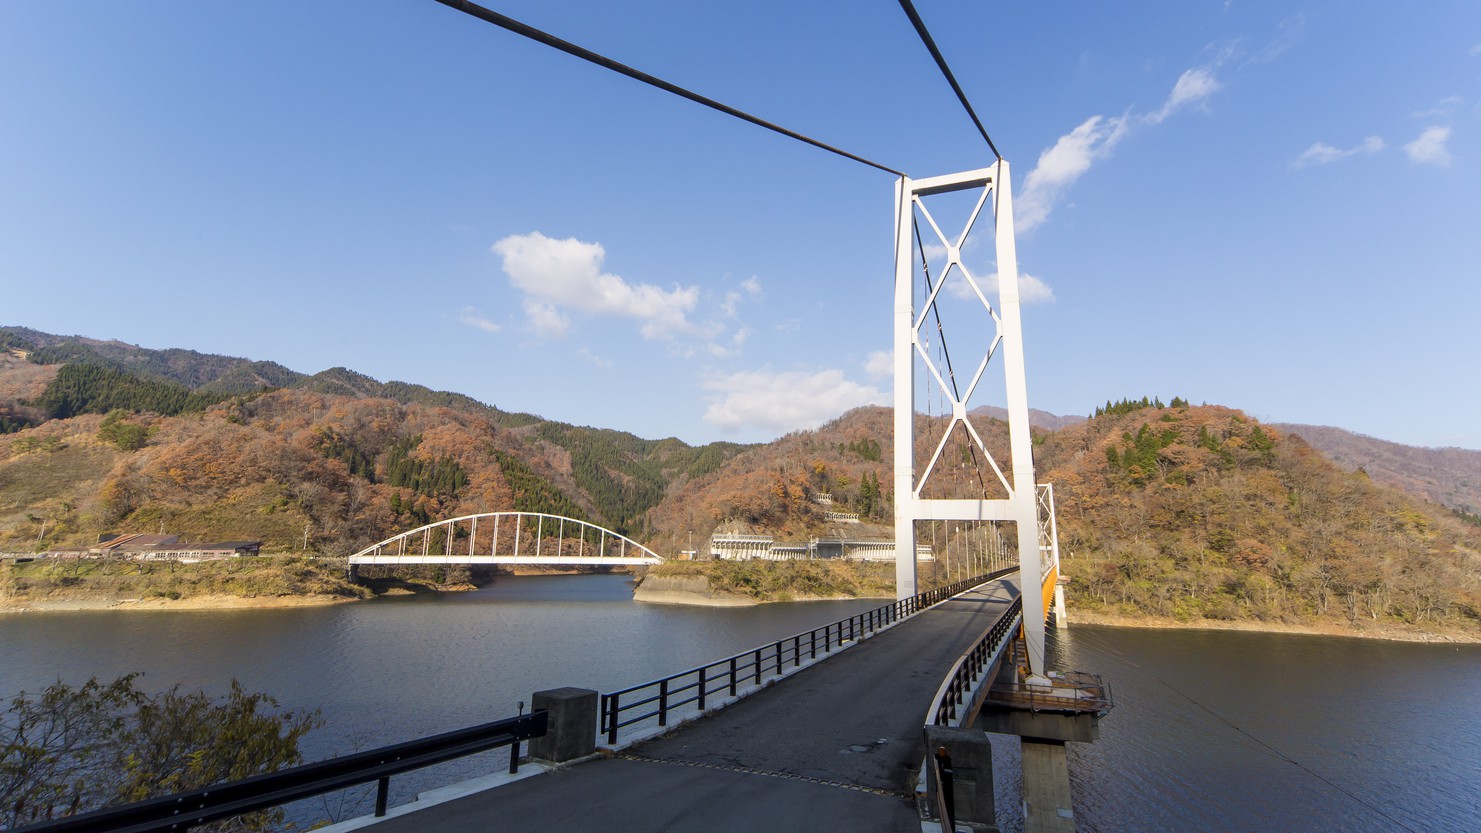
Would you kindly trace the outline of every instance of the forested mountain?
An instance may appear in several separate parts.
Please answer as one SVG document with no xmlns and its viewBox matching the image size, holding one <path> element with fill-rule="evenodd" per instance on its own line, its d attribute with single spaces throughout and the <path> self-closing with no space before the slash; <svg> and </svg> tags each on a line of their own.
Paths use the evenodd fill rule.
<svg viewBox="0 0 1481 833">
<path fill-rule="evenodd" d="M 1055 483 L 1061 547 L 1077 600 L 1116 611 L 1158 614 L 1180 619 L 1338 620 L 1347 623 L 1395 623 L 1476 631 L 1481 625 L 1481 530 L 1440 507 L 1337 466 L 1299 437 L 1260 424 L 1234 409 L 1178 403 L 1171 407 L 1139 407 L 1101 415 L 1048 436 L 1035 452 L 1042 479 Z"/>
<path fill-rule="evenodd" d="M 1295 424 L 1273 424 L 1277 429 L 1299 436 L 1336 463 L 1350 470 L 1362 470 L 1376 481 L 1397 487 L 1446 506 L 1481 524 L 1481 451 L 1456 448 L 1421 448 L 1394 443 L 1332 427 Z"/>
<path fill-rule="evenodd" d="M 278 366 L 180 351 L 157 351 L 6 327 L 0 363 L 0 435 L 0 483 L 0 551 L 83 544 L 108 531 L 168 529 L 194 539 L 264 539 L 269 549 L 297 549 L 307 535 L 311 548 L 346 553 L 416 524 L 454 515 L 509 509 L 550 512 L 585 519 L 628 534 L 643 535 L 646 514 L 669 490 L 718 467 L 744 447 L 724 442 L 695 448 L 676 440 L 646 440 L 621 432 L 553 423 L 528 414 L 510 414 L 462 395 L 402 382 L 383 383 L 341 367 L 312 376 L 278 372 Z M 274 389 L 272 380 L 291 381 L 291 389 Z"/>
<path fill-rule="evenodd" d="M 0 333 L 0 552 L 89 543 L 105 532 L 170 530 L 191 540 L 261 538 L 271 550 L 299 549 L 344 554 L 431 519 L 512 508 L 582 518 L 629 534 L 666 555 L 701 545 L 715 531 L 768 534 L 780 539 L 892 537 L 892 420 L 888 408 L 860 408 L 817 430 L 796 432 L 761 447 L 719 443 L 698 447 L 504 412 L 465 396 L 398 382 L 384 383 L 340 367 L 310 377 L 258 362 L 57 337 L 9 327 Z M 1379 483 L 1385 464 L 1352 471 L 1331 462 L 1299 436 L 1261 424 L 1230 408 L 1145 399 L 1108 403 L 1087 419 L 1034 433 L 1039 479 L 1055 483 L 1062 550 L 1077 606 L 1190 620 L 1247 618 L 1481 628 L 1481 529 L 1472 518 Z M 959 431 L 937 451 L 934 441 L 917 444 L 917 471 L 937 465 L 939 496 L 1002 495 L 1002 481 Z M 991 418 L 976 420 L 991 454 L 1010 483 L 1005 425 Z M 1469 469 L 1435 465 L 1435 481 L 1455 471 L 1463 486 Z M 937 547 L 957 546 L 961 540 L 944 528 Z M 917 432 L 945 424 L 921 415 Z"/>
<path fill-rule="evenodd" d="M 1245 619 L 1336 624 L 1481 631 L 1481 530 L 1439 506 L 1336 466 L 1300 438 L 1260 424 L 1237 410 L 1173 400 L 1168 407 L 1153 399 L 1110 403 L 1093 417 L 1052 432 L 1036 432 L 1034 447 L 1039 479 L 1055 484 L 1062 555 L 1076 609 L 1168 617 L 1184 621 Z M 795 539 L 840 533 L 825 521 L 814 497 L 830 491 L 836 505 L 871 516 L 877 532 L 888 536 L 892 497 L 890 411 L 864 407 L 826 426 L 749 450 L 682 492 L 674 492 L 650 513 L 654 534 L 663 542 L 700 539 L 712 530 L 768 532 Z M 1004 425 L 988 423 L 983 438 L 1009 478 Z M 965 476 L 954 485 L 962 495 L 994 491 L 994 479 Z M 925 469 L 931 449 L 918 449 L 917 471 Z M 950 447 L 942 458 L 964 460 L 959 447 Z M 878 483 L 876 495 L 863 484 Z"/>
</svg>

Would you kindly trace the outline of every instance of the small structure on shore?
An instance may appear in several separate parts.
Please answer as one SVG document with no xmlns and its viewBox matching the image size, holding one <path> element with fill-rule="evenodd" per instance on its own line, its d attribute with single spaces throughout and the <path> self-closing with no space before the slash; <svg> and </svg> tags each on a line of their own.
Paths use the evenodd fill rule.
<svg viewBox="0 0 1481 833">
<path fill-rule="evenodd" d="M 723 560 L 749 560 L 753 559 L 777 561 L 824 559 L 859 561 L 894 561 L 896 543 L 893 539 L 873 538 L 813 538 L 805 543 L 791 543 L 777 542 L 771 535 L 758 535 L 717 533 L 710 540 L 711 557 Z M 917 559 L 923 561 L 933 560 L 930 545 L 917 545 Z"/>
<path fill-rule="evenodd" d="M 179 535 L 155 534 L 108 533 L 100 536 L 98 544 L 88 547 L 56 548 L 40 554 L 44 557 L 68 559 L 101 559 L 110 558 L 145 561 L 167 561 L 196 562 L 259 555 L 262 541 L 232 541 L 209 543 L 182 543 Z"/>
</svg>

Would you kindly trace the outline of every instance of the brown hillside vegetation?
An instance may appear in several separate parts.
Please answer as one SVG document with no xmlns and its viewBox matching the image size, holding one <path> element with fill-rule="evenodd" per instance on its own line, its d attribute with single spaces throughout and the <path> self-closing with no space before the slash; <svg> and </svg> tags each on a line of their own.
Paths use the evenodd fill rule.
<svg viewBox="0 0 1481 833">
<path fill-rule="evenodd" d="M 1113 612 L 1166 616 L 1185 621 L 1246 619 L 1308 623 L 1321 620 L 1477 631 L 1481 618 L 1481 535 L 1446 511 L 1336 467 L 1299 438 L 1286 436 L 1226 407 L 1145 408 L 1096 418 L 1053 434 L 1037 451 L 1041 479 L 1055 483 L 1062 554 L 1076 604 Z"/>
<path fill-rule="evenodd" d="M 1423 448 L 1404 445 L 1358 434 L 1334 427 L 1277 423 L 1276 428 L 1302 438 L 1340 466 L 1352 470 L 1362 469 L 1376 481 L 1396 487 L 1472 516 L 1475 523 L 1481 515 L 1481 451 L 1458 448 Z"/>
<path fill-rule="evenodd" d="M 889 537 L 893 536 L 893 411 L 883 407 L 861 407 L 817 429 L 794 432 L 768 444 L 742 452 L 721 469 L 674 491 L 648 515 L 655 540 L 666 546 L 675 541 L 681 549 L 691 531 L 696 544 L 717 531 L 772 534 L 781 540 L 800 541 L 816 536 Z M 981 495 L 985 489 L 994 498 L 1006 493 L 982 456 L 970 453 L 960 431 L 943 450 L 932 488 L 941 496 Z M 1011 483 L 1012 471 L 1008 461 L 1006 424 L 983 418 L 978 421 L 989 450 Z M 860 514 L 861 524 L 828 523 L 817 498 L 830 495 L 835 511 Z M 924 471 L 936 449 L 934 444 L 920 441 L 916 447 L 917 471 Z M 918 436 L 934 426 L 938 440 L 942 421 L 922 415 L 917 418 Z"/>
<path fill-rule="evenodd" d="M 544 424 L 506 428 L 489 415 L 381 399 L 343 397 L 301 390 L 280 390 L 257 396 L 239 397 L 199 413 L 172 417 L 138 414 L 103 417 L 92 414 L 55 420 L 0 438 L 0 551 L 31 552 L 43 538 L 47 547 L 84 545 L 104 532 L 169 530 L 190 541 L 261 539 L 268 550 L 295 551 L 302 548 L 306 529 L 310 551 L 344 554 L 430 520 L 481 512 L 516 510 L 551 512 L 615 526 L 598 507 L 600 499 L 580 486 L 569 449 L 540 436 Z M 682 469 L 696 450 L 675 442 L 654 444 L 665 460 Z M 136 429 L 137 446 L 125 451 L 105 428 L 109 421 Z M 621 486 L 614 474 L 607 481 L 620 498 Z"/>
</svg>

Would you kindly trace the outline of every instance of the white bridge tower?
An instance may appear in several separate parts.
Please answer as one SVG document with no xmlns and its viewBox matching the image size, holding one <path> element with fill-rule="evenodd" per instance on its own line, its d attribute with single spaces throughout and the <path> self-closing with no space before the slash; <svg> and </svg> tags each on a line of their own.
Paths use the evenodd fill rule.
<svg viewBox="0 0 1481 833">
<path fill-rule="evenodd" d="M 1020 298 L 1008 162 L 1000 160 L 991 167 L 924 179 L 899 178 L 896 188 L 896 217 L 894 335 L 894 414 L 896 567 L 897 599 L 917 594 L 916 543 L 918 521 L 1011 522 L 1016 528 L 1024 627 L 1031 673 L 1038 678 L 1044 675 L 1044 637 L 1046 614 L 1057 580 L 1057 546 L 1042 547 L 1040 497 L 1033 464 L 1020 311 Z M 985 309 L 984 326 L 953 331 L 955 347 L 973 356 L 984 345 L 987 351 L 967 382 L 959 383 L 955 372 L 931 354 L 930 341 L 945 338 L 936 304 L 949 279 L 966 283 L 953 285 L 953 297 Z M 968 402 L 985 384 L 986 371 L 995 357 L 1002 366 L 1002 390 L 1008 418 L 1010 478 L 996 462 L 969 412 Z M 944 454 L 953 435 L 964 435 L 975 464 L 980 453 L 1005 497 L 989 497 L 986 484 L 978 496 L 966 499 L 929 496 L 927 486 L 958 462 Z M 985 208 L 991 213 L 996 256 L 997 305 L 989 300 L 990 285 L 967 268 L 962 253 Z M 925 197 L 975 191 L 978 197 L 959 235 L 948 237 L 925 205 Z M 923 392 L 949 403 L 950 413 L 928 425 L 936 445 L 923 471 L 916 472 L 917 415 L 925 412 L 926 401 L 917 401 Z M 916 263 L 926 260 L 928 250 L 945 264 L 934 279 L 927 271 L 922 301 L 917 305 Z M 916 383 L 917 359 L 929 377 L 919 392 Z"/>
</svg>

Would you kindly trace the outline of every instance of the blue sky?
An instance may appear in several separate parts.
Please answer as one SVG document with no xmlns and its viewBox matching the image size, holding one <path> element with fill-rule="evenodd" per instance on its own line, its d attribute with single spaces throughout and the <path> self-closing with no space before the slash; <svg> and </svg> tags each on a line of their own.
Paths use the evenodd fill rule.
<svg viewBox="0 0 1481 833">
<path fill-rule="evenodd" d="M 648 436 L 756 441 L 817 424 L 859 404 L 889 401 L 893 178 L 656 91 L 426 1 L 6 2 L 0 8 L 0 324 L 277 361 L 304 373 L 337 367 L 464 392 L 503 408 Z M 995 3 L 918 0 L 918 7 L 1013 172 L 1031 405 L 1060 414 L 1084 414 L 1108 399 L 1154 395 L 1236 406 L 1263 420 L 1329 424 L 1408 444 L 1481 448 L 1481 288 L 1481 4 L 1332 2 Z M 920 178 L 983 166 L 992 159 L 895 2 L 608 3 L 519 0 L 489 7 L 684 86 Z M 993 271 L 989 244 L 969 256 L 983 275 Z"/>
</svg>

